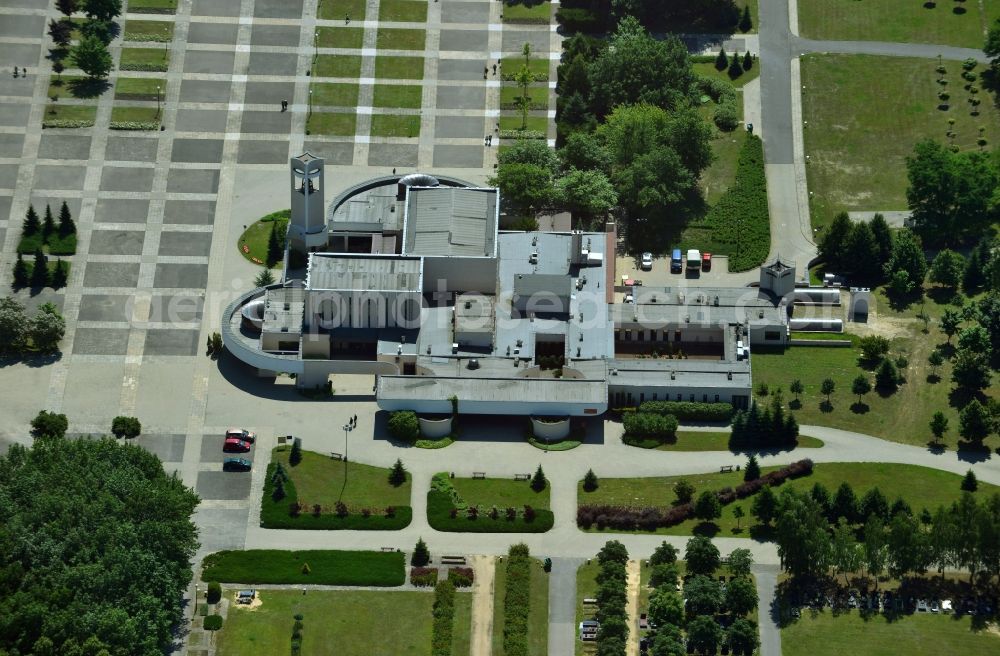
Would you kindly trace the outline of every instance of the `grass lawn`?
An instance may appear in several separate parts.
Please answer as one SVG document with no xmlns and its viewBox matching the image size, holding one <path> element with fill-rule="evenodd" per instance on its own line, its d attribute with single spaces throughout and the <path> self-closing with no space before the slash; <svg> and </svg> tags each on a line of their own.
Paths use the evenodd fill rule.
<svg viewBox="0 0 1000 656">
<path fill-rule="evenodd" d="M 782 487 L 791 487 L 799 491 L 808 491 L 818 482 L 826 486 L 832 495 L 843 481 L 850 483 L 859 499 L 869 488 L 878 486 L 891 504 L 898 497 L 904 498 L 916 512 L 925 507 L 933 511 L 939 506 L 949 504 L 960 496 L 961 475 L 917 466 L 887 463 L 821 463 L 815 465 L 813 474 L 785 482 Z M 696 487 L 695 498 L 703 491 L 734 487 L 743 482 L 743 472 L 721 473 L 713 472 L 683 476 L 615 479 L 599 479 L 599 488 L 593 492 L 584 492 L 581 480 L 578 484 L 578 503 L 583 504 L 604 504 L 637 507 L 669 507 L 675 499 L 673 484 L 683 478 Z M 688 535 L 705 532 L 722 536 L 749 536 L 748 528 L 754 521 L 750 512 L 753 496 L 723 506 L 722 517 L 712 525 L 698 527 L 701 520 L 693 519 L 655 532 L 674 535 Z M 981 483 L 977 494 L 985 496 L 1000 491 L 1000 487 Z M 741 531 L 737 531 L 733 510 L 737 505 L 743 508 L 745 516 L 741 521 Z M 764 473 L 778 467 L 764 467 Z"/>
<path fill-rule="evenodd" d="M 307 122 L 307 134 L 318 134 L 348 136 L 356 134 L 356 114 L 350 113 L 313 112 Z"/>
<path fill-rule="evenodd" d="M 378 28 L 377 33 L 376 48 L 382 50 L 424 50 L 425 46 L 426 34 L 425 30 L 421 29 L 408 29 Z"/>
<path fill-rule="evenodd" d="M 345 107 L 352 108 L 356 107 L 359 93 L 359 85 L 355 83 L 311 83 L 311 87 L 313 107 L 326 106 Z"/>
<path fill-rule="evenodd" d="M 657 440 L 646 440 L 631 445 L 641 448 L 647 448 L 666 451 L 728 451 L 730 434 L 728 431 L 709 432 L 699 431 L 677 431 L 676 440 L 669 442 L 661 442 Z M 818 448 L 824 444 L 820 439 L 801 435 L 798 439 L 798 448 Z"/>
<path fill-rule="evenodd" d="M 528 69 L 531 73 L 548 78 L 549 72 L 549 60 L 546 58 L 541 58 L 533 53 L 529 59 Z M 523 55 L 505 57 L 500 60 L 500 67 L 503 72 L 508 75 L 516 74 L 524 64 L 524 59 Z"/>
<path fill-rule="evenodd" d="M 267 247 L 270 233 L 276 219 L 279 223 L 276 227 L 280 236 L 284 233 L 290 216 L 290 209 L 275 212 L 265 216 L 251 224 L 243 233 L 238 241 L 238 248 L 243 257 L 256 264 L 266 261 Z M 281 263 L 277 262 L 274 268 L 280 268 Z"/>
<path fill-rule="evenodd" d="M 828 608 L 816 614 L 806 611 L 802 613 L 802 617 L 781 631 L 782 656 L 839 656 L 843 654 L 858 656 L 894 656 L 901 653 L 910 656 L 936 656 L 940 654 L 979 654 L 996 653 L 1000 643 L 1000 638 L 995 631 L 986 629 L 977 631 L 972 629 L 970 616 L 959 617 L 927 613 L 914 613 L 889 622 L 883 615 L 876 614 L 866 620 L 855 610 L 834 615 Z"/>
<path fill-rule="evenodd" d="M 383 79 L 409 79 L 422 80 L 424 73 L 424 57 L 392 56 L 376 56 L 375 63 L 375 77 Z"/>
<path fill-rule="evenodd" d="M 316 61 L 314 75 L 321 77 L 352 78 L 356 78 L 360 75 L 361 67 L 361 55 L 319 55 Z"/>
<path fill-rule="evenodd" d="M 500 98 L 501 108 L 516 109 L 518 100 L 522 95 L 521 87 L 513 85 L 507 84 L 501 87 Z M 527 95 L 533 108 L 538 106 L 547 107 L 548 103 L 548 88 L 541 86 L 529 86 L 527 90 Z"/>
<path fill-rule="evenodd" d="M 169 64 L 169 53 L 162 48 L 140 48 L 122 47 L 119 64 L 120 70 L 151 71 L 165 72 Z"/>
<path fill-rule="evenodd" d="M 394 656 L 398 654 L 430 655 L 433 596 L 430 592 L 402 591 L 312 591 L 306 595 L 290 590 L 258 590 L 262 605 L 253 609 L 232 604 L 223 628 L 219 633 L 216 653 L 220 656 L 243 656 L 247 654 L 287 654 L 296 613 L 302 615 L 302 656 L 317 656 L 330 653 L 331 646 L 335 645 L 338 656 Z M 471 594 L 456 594 L 453 645 L 453 655 L 468 655 Z"/>
<path fill-rule="evenodd" d="M 427 11 L 427 0 L 381 0 L 379 8 L 379 20 L 383 22 L 412 22 L 421 23 L 426 21 Z"/>
<path fill-rule="evenodd" d="M 339 499 L 349 506 L 366 506 L 383 508 L 390 505 L 399 506 L 410 505 L 411 476 L 407 473 L 407 481 L 397 488 L 388 482 L 389 469 L 352 462 L 346 462 L 346 486 L 345 481 L 345 463 L 316 452 L 302 451 L 302 460 L 295 468 L 288 464 L 290 449 L 286 447 L 277 447 L 272 454 L 272 462 L 280 462 L 291 477 L 295 485 L 300 502 L 310 505 L 318 503 L 325 506 L 333 506 Z"/>
<path fill-rule="evenodd" d="M 959 62 L 945 62 L 951 105 L 947 111 L 939 110 L 937 60 L 855 55 L 810 55 L 802 58 L 803 118 L 807 123 L 804 135 L 806 152 L 810 158 L 807 170 L 813 225 L 822 229 L 839 211 L 862 210 L 901 210 L 907 208 L 905 193 L 907 185 L 905 158 L 911 155 L 916 142 L 927 137 L 947 142 L 948 120 L 954 119 L 955 144 L 964 149 L 975 148 L 981 126 L 991 145 L 1000 137 L 1000 115 L 988 93 L 981 92 L 980 116 L 972 116 Z M 852 10 L 868 3 L 850 2 Z M 910 7 L 921 12 L 919 2 Z M 973 72 L 982 73 L 981 66 Z"/>
<path fill-rule="evenodd" d="M 595 643 L 585 643 L 579 639 L 577 628 L 583 619 L 594 619 L 597 611 L 597 605 L 584 606 L 583 602 L 584 598 L 594 598 L 598 588 L 596 578 L 600 570 L 599 562 L 594 558 L 591 562 L 580 566 L 577 571 L 576 578 L 576 621 L 574 625 L 575 639 L 575 652 L 577 656 L 596 653 Z"/>
<path fill-rule="evenodd" d="M 350 16 L 352 21 L 360 21 L 365 19 L 367 2 L 364 0 L 320 0 L 318 8 L 318 18 L 325 20 L 336 20 L 343 21 L 346 16 Z"/>
<path fill-rule="evenodd" d="M 548 23 L 552 17 L 552 4 L 547 0 L 523 0 L 516 2 L 508 0 L 504 5 L 502 14 L 504 22 L 524 23 L 536 23 L 541 24 Z"/>
<path fill-rule="evenodd" d="M 892 340 L 891 356 L 905 354 L 909 362 L 905 375 L 907 382 L 890 395 L 884 396 L 876 390 L 865 396 L 862 406 L 857 405 L 857 396 L 850 394 L 852 381 L 859 373 L 868 373 L 858 365 L 859 348 L 790 347 L 782 352 L 759 348 L 751 357 L 754 384 L 765 383 L 773 390 L 781 386 L 801 425 L 821 425 L 864 433 L 893 441 L 924 446 L 933 438 L 928 426 L 933 413 L 941 410 L 949 420 L 950 430 L 945 436 L 945 446 L 955 448 L 959 423 L 958 409 L 951 400 L 951 365 L 948 361 L 937 371 L 941 379 L 935 383 L 927 382 L 930 371 L 927 358 L 936 345 L 945 341 L 944 336 L 932 328 L 932 335 L 923 335 L 915 321 L 904 327 L 905 336 Z M 820 391 L 821 383 L 827 376 L 835 382 L 836 389 L 828 407 Z M 797 408 L 788 389 L 794 379 L 800 379 L 805 387 Z M 985 391 L 989 395 L 996 394 L 1000 387 L 996 384 Z M 909 309 L 908 316 L 913 318 L 920 306 Z M 984 443 L 996 445 L 997 437 L 990 437 Z"/>
<path fill-rule="evenodd" d="M 758 77 L 760 73 L 759 60 L 754 59 L 754 64 L 749 71 L 745 71 L 738 77 L 734 79 L 730 78 L 727 69 L 720 71 L 716 69 L 714 63 L 707 63 L 701 62 L 693 64 L 693 68 L 696 73 L 701 76 L 717 79 L 730 83 L 735 87 L 739 88 Z M 731 57 L 734 53 L 726 52 Z M 742 63 L 742 52 L 740 55 Z"/>
<path fill-rule="evenodd" d="M 177 0 L 128 0 L 126 11 L 140 13 L 148 12 L 149 13 L 175 13 L 176 10 Z"/>
<path fill-rule="evenodd" d="M 392 137 L 418 137 L 420 132 L 420 115 L 393 115 L 377 114 L 372 116 L 371 136 Z"/>
<path fill-rule="evenodd" d="M 700 184 L 708 205 L 716 203 L 735 181 L 736 170 L 739 153 L 747 136 L 746 130 L 738 128 L 731 132 L 723 132 L 715 128 L 713 123 L 713 134 L 711 145 L 714 158 L 710 165 L 701 173 Z M 682 240 L 691 243 L 697 242 L 699 237 L 692 233 L 686 236 L 682 235 Z M 709 118 L 716 104 L 712 103 L 708 103 Z M 738 105 L 742 116 L 742 103 L 738 102 Z"/>
<path fill-rule="evenodd" d="M 50 122 L 73 121 L 77 121 L 92 126 L 96 116 L 96 105 L 72 105 L 51 103 L 46 106 L 45 115 L 43 121 L 43 127 Z M 79 125 L 78 127 L 85 127 L 85 125 Z"/>
<path fill-rule="evenodd" d="M 168 42 L 172 40 L 174 31 L 174 23 L 170 21 L 146 20 L 128 20 L 125 25 L 124 30 L 124 40 L 129 41 L 147 41 Z"/>
<path fill-rule="evenodd" d="M 17 247 L 17 252 L 26 255 L 33 255 L 40 246 L 45 253 L 54 256 L 59 256 L 75 254 L 77 247 L 77 235 L 73 233 L 62 235 L 57 230 L 49 234 L 47 240 L 41 231 L 29 236 L 22 234 Z M 49 259 L 48 266 L 51 271 L 55 266 L 55 259 Z M 34 266 L 31 261 L 25 260 L 29 267 Z M 56 208 L 56 215 L 59 209 Z"/>
<path fill-rule="evenodd" d="M 1000 5 L 993 0 L 985 2 L 985 15 L 978 2 L 964 2 L 960 4 L 943 0 L 937 1 L 931 9 L 923 2 L 900 2 L 896 0 L 866 0 L 862 3 L 851 0 L 810 0 L 799 5 L 798 16 L 800 33 L 803 37 L 830 40 L 861 40 L 924 43 L 982 48 L 984 41 L 983 26 L 992 23 L 1000 14 Z M 963 13 L 956 13 L 954 9 L 961 9 Z"/>
<path fill-rule="evenodd" d="M 537 131 L 546 134 L 548 129 L 548 118 L 544 116 L 533 116 L 529 115 L 527 118 L 526 129 L 530 131 Z M 522 127 L 522 116 L 518 114 L 516 115 L 502 115 L 500 118 L 500 130 L 520 130 Z"/>
<path fill-rule="evenodd" d="M 377 84 L 374 88 L 373 106 L 375 107 L 419 109 L 421 107 L 422 87 L 418 85 L 407 85 Z"/>
<path fill-rule="evenodd" d="M 469 505 L 477 505 L 489 507 L 495 505 L 500 508 L 509 507 L 520 507 L 524 505 L 530 505 L 537 509 L 549 509 L 550 493 L 550 485 L 540 492 L 535 492 L 530 486 L 530 481 L 515 481 L 511 479 L 501 479 L 489 478 L 480 480 L 468 478 L 455 478 L 451 481 L 465 502 Z"/>
<path fill-rule="evenodd" d="M 544 571 L 541 561 L 533 558 L 531 562 L 530 607 L 528 618 L 528 656 L 545 656 L 548 652 L 548 593 L 549 575 Z M 506 592 L 506 569 L 508 562 L 504 561 L 495 565 L 493 632 L 492 636 L 492 656 L 505 656 L 503 645 L 504 609 L 504 600 Z"/>
<path fill-rule="evenodd" d="M 337 26 L 323 26 L 317 28 L 318 36 L 317 41 L 318 47 L 329 48 L 341 48 L 360 49 L 363 44 L 363 28 L 359 27 Z"/>
<path fill-rule="evenodd" d="M 159 123 L 161 116 L 157 106 L 153 105 L 151 106 L 132 106 L 126 107 L 116 106 L 112 108 L 111 123 L 123 123 L 127 122 L 142 123 Z"/>
<path fill-rule="evenodd" d="M 134 78 L 118 77 L 115 87 L 115 98 L 126 100 L 149 100 L 156 101 L 158 97 L 162 99 L 166 93 L 166 80 L 162 79 L 148 78 Z"/>
<path fill-rule="evenodd" d="M 404 553 L 394 552 L 315 550 L 309 551 L 261 550 L 240 550 L 236 551 L 223 551 L 208 555 L 203 562 L 202 580 L 226 583 L 263 584 L 301 584 L 390 587 L 402 585 L 405 580 L 405 564 Z M 309 564 L 310 573 L 302 573 L 303 564 Z"/>
</svg>

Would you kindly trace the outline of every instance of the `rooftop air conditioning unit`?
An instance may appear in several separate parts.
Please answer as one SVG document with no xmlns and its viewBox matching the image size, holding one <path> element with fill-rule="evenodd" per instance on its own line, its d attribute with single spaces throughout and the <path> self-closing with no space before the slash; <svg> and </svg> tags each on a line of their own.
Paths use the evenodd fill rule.
<svg viewBox="0 0 1000 656">
<path fill-rule="evenodd" d="M 608 372 L 613 376 L 617 376 L 618 374 L 618 370 L 614 368 L 613 368 Z"/>
<path fill-rule="evenodd" d="M 719 298 L 720 297 L 716 296 L 714 298 L 714 304 L 715 306 L 719 306 Z"/>
<path fill-rule="evenodd" d="M 458 343 L 452 343 L 452 354 L 457 354 L 459 346 Z"/>
<path fill-rule="evenodd" d="M 670 379 L 673 380 L 675 380 L 675 372 L 671 371 L 670 375 Z"/>
<path fill-rule="evenodd" d="M 537 264 L 538 260 L 538 253 L 536 252 L 532 252 L 529 257 L 529 263 L 532 264 Z"/>
</svg>

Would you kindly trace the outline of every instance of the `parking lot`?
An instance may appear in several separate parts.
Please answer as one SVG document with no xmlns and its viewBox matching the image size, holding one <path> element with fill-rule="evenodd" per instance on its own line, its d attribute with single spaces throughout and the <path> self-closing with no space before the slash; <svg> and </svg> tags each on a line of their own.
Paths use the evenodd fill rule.
<svg viewBox="0 0 1000 656">
<path fill-rule="evenodd" d="M 640 263 L 640 256 L 618 255 L 616 259 L 617 284 L 620 284 L 623 274 L 632 279 L 641 280 L 644 286 L 663 287 L 696 284 L 703 286 L 734 287 L 742 287 L 758 279 L 757 271 L 732 274 L 728 273 L 728 256 L 713 256 L 711 270 L 706 271 L 670 273 L 670 253 L 658 254 L 654 253 L 651 270 L 643 270 Z"/>
</svg>

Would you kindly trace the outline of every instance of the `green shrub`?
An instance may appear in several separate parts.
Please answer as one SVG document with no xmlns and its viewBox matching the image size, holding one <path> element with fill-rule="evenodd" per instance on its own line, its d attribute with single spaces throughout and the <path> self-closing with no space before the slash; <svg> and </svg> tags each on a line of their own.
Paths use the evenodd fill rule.
<svg viewBox="0 0 1000 656">
<path fill-rule="evenodd" d="M 141 425 L 140 420 L 134 417 L 118 416 L 113 419 L 111 430 L 112 434 L 119 438 L 134 438 L 139 436 L 141 432 Z"/>
<path fill-rule="evenodd" d="M 730 132 L 736 129 L 740 124 L 739 113 L 735 101 L 728 100 L 718 105 L 713 114 L 713 121 L 720 131 Z"/>
<path fill-rule="evenodd" d="M 42 125 L 43 128 L 78 128 L 91 127 L 95 124 L 93 119 L 44 119 Z"/>
<path fill-rule="evenodd" d="M 633 438 L 649 438 L 663 440 L 675 438 L 678 425 L 677 418 L 672 415 L 655 413 L 638 412 L 628 414 L 623 417 L 623 426 L 626 435 Z"/>
<path fill-rule="evenodd" d="M 210 631 L 217 631 L 221 629 L 223 625 L 223 618 L 219 615 L 210 615 L 204 618 L 204 629 Z"/>
<path fill-rule="evenodd" d="M 464 567 L 453 567 L 448 570 L 448 579 L 456 588 L 471 587 L 474 582 L 474 571 L 472 568 Z"/>
<path fill-rule="evenodd" d="M 556 13 L 556 20 L 564 29 L 567 33 L 580 32 L 597 32 L 601 30 L 602 22 L 590 9 L 560 6 Z"/>
<path fill-rule="evenodd" d="M 68 427 L 68 421 L 65 414 L 53 413 L 43 410 L 31 421 L 32 435 L 36 437 L 64 437 Z"/>
<path fill-rule="evenodd" d="M 109 124 L 109 129 L 115 130 L 136 131 L 154 131 L 160 128 L 160 122 L 142 121 L 111 121 Z"/>
<path fill-rule="evenodd" d="M 409 443 L 414 443 L 420 436 L 419 422 L 416 413 L 412 411 L 396 411 L 391 414 L 388 423 L 388 429 L 391 436 L 398 440 Z"/>
<path fill-rule="evenodd" d="M 639 412 L 673 415 L 679 420 L 720 421 L 729 421 L 735 410 L 731 404 L 722 402 L 717 403 L 703 402 L 660 401 L 646 401 L 639 406 Z"/>
<path fill-rule="evenodd" d="M 207 596 L 206 598 L 208 603 L 213 604 L 217 603 L 221 600 L 222 592 L 222 588 L 220 583 L 216 581 L 212 581 L 208 583 Z"/>
</svg>

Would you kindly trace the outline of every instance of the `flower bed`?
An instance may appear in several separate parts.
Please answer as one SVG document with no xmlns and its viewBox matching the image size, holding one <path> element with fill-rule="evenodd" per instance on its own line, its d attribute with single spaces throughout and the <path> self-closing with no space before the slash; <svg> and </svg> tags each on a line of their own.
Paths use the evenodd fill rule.
<svg viewBox="0 0 1000 656">
<path fill-rule="evenodd" d="M 426 567 L 412 567 L 410 571 L 410 583 L 415 586 L 422 587 L 436 586 L 438 579 L 438 569 Z"/>
</svg>

